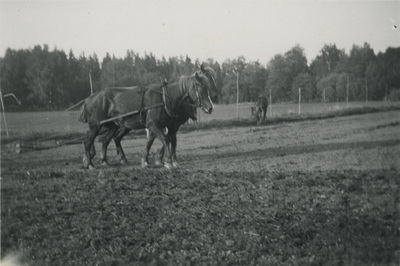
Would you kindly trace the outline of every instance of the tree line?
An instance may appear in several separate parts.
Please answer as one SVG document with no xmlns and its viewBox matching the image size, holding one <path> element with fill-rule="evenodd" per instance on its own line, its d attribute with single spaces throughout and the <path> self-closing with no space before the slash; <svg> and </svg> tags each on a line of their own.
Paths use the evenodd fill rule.
<svg viewBox="0 0 400 266">
<path fill-rule="evenodd" d="M 249 62 L 242 56 L 235 59 L 228 59 L 221 64 L 213 59 L 208 59 L 205 64 L 213 69 L 218 91 L 212 93 L 213 101 L 220 103 L 232 103 L 237 101 L 237 84 L 239 84 L 239 102 L 253 102 L 260 95 L 272 96 L 272 102 L 297 101 L 300 87 L 303 101 L 335 101 L 400 100 L 400 48 L 390 48 L 376 55 L 367 42 L 362 46 L 354 45 L 348 54 L 342 49 L 338 49 L 335 44 L 324 45 L 315 59 L 308 64 L 303 47 L 296 45 L 284 54 L 276 54 L 265 67 L 257 61 Z M 13 93 L 23 102 L 22 109 L 58 109 L 68 107 L 90 95 L 92 87 L 93 92 L 99 91 L 107 87 L 142 85 L 160 82 L 160 78 L 175 81 L 182 75 L 190 75 L 199 70 L 201 63 L 198 59 L 193 61 L 188 55 L 158 59 L 151 53 L 142 56 L 130 49 L 122 59 L 108 54 L 100 62 L 96 54 L 87 57 L 84 53 L 76 58 L 72 50 L 68 54 L 55 48 L 52 52 L 47 45 L 37 45 L 32 49 L 13 50 L 9 48 L 0 60 L 0 84 L 2 93 Z"/>
</svg>

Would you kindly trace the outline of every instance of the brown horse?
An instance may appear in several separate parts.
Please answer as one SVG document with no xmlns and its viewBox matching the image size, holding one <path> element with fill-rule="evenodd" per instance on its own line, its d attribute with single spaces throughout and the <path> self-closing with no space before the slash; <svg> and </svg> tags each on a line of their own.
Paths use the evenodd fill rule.
<svg viewBox="0 0 400 266">
<path fill-rule="evenodd" d="M 176 135 L 181 125 L 187 122 L 190 117 L 193 120 L 197 120 L 197 106 L 191 104 L 184 100 L 181 104 L 177 105 L 173 111 L 173 116 L 171 116 L 171 121 L 167 127 L 167 131 L 166 135 L 169 140 L 171 147 L 172 158 L 174 168 L 179 166 L 176 155 L 177 139 Z M 214 77 L 214 72 L 211 68 L 205 67 L 203 63 L 200 68 L 200 74 L 204 75 L 208 80 L 210 84 L 211 88 L 210 92 L 216 93 L 217 91 L 216 83 Z M 164 146 L 162 146 L 157 157 L 155 161 L 156 165 L 163 165 L 163 159 L 165 152 Z M 149 145 L 148 149 L 146 153 L 148 157 L 148 154 L 155 137 L 152 132 L 148 131 L 147 136 Z M 103 164 L 107 163 L 105 158 L 106 154 L 106 148 L 111 140 L 110 139 L 103 141 L 103 149 L 102 156 Z M 182 77 L 179 82 L 168 85 L 168 89 L 177 90 L 176 86 L 181 86 L 182 82 L 186 79 Z M 142 160 L 142 167 L 146 167 L 148 164 L 148 158 L 144 157 Z M 121 161 L 121 163 L 125 163 L 125 161 Z M 165 167 L 169 167 L 167 163 Z"/>
<path fill-rule="evenodd" d="M 102 158 L 103 164 L 107 164 L 106 152 L 108 144 L 113 137 L 116 146 L 119 159 L 122 164 L 126 163 L 126 158 L 120 143 L 122 139 L 130 130 L 147 128 L 150 133 L 146 146 L 145 155 L 141 162 L 147 166 L 149 151 L 155 137 L 160 139 L 167 153 L 167 162 L 165 166 L 168 168 L 172 167 L 172 156 L 170 148 L 170 138 L 166 136 L 163 129 L 174 124 L 175 114 L 179 106 L 201 107 L 205 113 L 211 113 L 213 109 L 213 104 L 209 95 L 209 90 L 211 86 L 207 77 L 196 72 L 193 76 L 187 77 L 182 77 L 177 85 L 174 84 L 170 87 L 165 83 L 149 86 L 146 90 L 139 87 L 119 88 L 111 88 L 100 92 L 86 99 L 84 104 L 81 108 L 80 121 L 89 123 L 89 130 L 84 142 L 85 150 L 85 154 L 83 158 L 83 163 L 85 168 L 93 168 L 92 159 L 95 154 L 93 142 L 96 136 L 100 133 L 105 133 L 102 149 Z"/>
<path fill-rule="evenodd" d="M 175 111 L 175 116 L 171 124 L 167 127 L 168 131 L 167 136 L 169 137 L 171 146 L 171 150 L 173 161 L 173 166 L 177 167 L 179 166 L 176 154 L 177 140 L 176 135 L 181 125 L 185 124 L 188 120 L 190 118 L 195 121 L 197 118 L 197 114 L 196 107 L 191 106 L 186 104 L 183 104 L 179 106 L 178 105 Z M 206 76 L 211 86 L 211 92 L 217 93 L 217 88 L 214 76 L 213 70 L 201 64 L 200 70 L 202 75 Z M 162 146 L 156 159 L 156 165 L 162 165 L 164 156 L 165 150 L 164 146 Z M 149 138 L 150 137 L 155 137 L 150 134 Z M 172 84 L 171 87 L 177 84 Z"/>
<path fill-rule="evenodd" d="M 264 96 L 259 96 L 257 100 L 256 105 L 255 107 L 251 107 L 252 115 L 252 117 L 256 118 L 257 122 L 257 125 L 264 123 L 265 123 L 266 119 L 266 114 L 268 106 L 268 101 L 266 97 Z"/>
</svg>

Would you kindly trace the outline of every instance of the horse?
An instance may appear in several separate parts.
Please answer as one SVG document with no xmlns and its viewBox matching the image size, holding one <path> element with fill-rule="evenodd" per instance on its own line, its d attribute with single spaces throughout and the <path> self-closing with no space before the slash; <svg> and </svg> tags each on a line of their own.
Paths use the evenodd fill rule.
<svg viewBox="0 0 400 266">
<path fill-rule="evenodd" d="M 259 96 L 257 100 L 256 105 L 255 107 L 251 107 L 252 117 L 255 117 L 257 121 L 257 125 L 260 125 L 261 123 L 265 123 L 266 119 L 266 114 L 268 106 L 268 101 L 266 97 L 264 96 Z"/>
<path fill-rule="evenodd" d="M 166 82 L 159 84 L 154 84 L 145 89 L 137 86 L 131 87 L 124 87 L 110 88 L 97 93 L 87 98 L 81 108 L 79 120 L 90 125 L 84 142 L 85 152 L 83 159 L 84 168 L 94 168 L 92 160 L 95 154 L 93 142 L 96 136 L 100 133 L 105 133 L 102 148 L 102 163 L 107 164 L 106 152 L 109 143 L 113 138 L 117 149 L 117 153 L 121 164 L 126 164 L 126 158 L 120 143 L 123 137 L 132 129 L 148 129 L 150 133 L 146 145 L 145 155 L 142 159 L 142 165 L 147 165 L 148 161 L 149 151 L 156 136 L 162 143 L 165 151 L 167 149 L 167 160 L 165 167 L 172 168 L 172 157 L 170 145 L 170 137 L 167 137 L 163 129 L 173 127 L 174 123 L 175 113 L 179 110 L 179 106 L 187 105 L 193 108 L 200 106 L 205 113 L 211 114 L 213 110 L 213 104 L 210 97 L 209 92 L 211 85 L 208 78 L 204 75 L 196 72 L 194 75 L 187 77 L 182 77 L 179 81 L 178 85 L 173 84 L 170 88 Z"/>
<path fill-rule="evenodd" d="M 171 124 L 166 127 L 166 135 L 169 140 L 170 145 L 171 143 L 172 163 L 173 167 L 179 167 L 178 161 L 176 155 L 177 139 L 176 135 L 181 125 L 185 124 L 189 119 L 189 118 L 196 122 L 197 118 L 197 106 L 195 106 L 186 102 L 181 102 L 181 104 L 176 106 L 176 108 L 174 111 L 174 115 L 171 120 Z M 204 66 L 204 64 L 201 64 L 199 73 L 207 77 L 211 87 L 211 92 L 217 93 L 217 88 L 216 83 L 214 77 L 214 73 L 212 69 Z M 155 163 L 158 167 L 164 165 L 163 159 L 165 152 L 164 146 L 162 146 L 156 158 Z M 147 136 L 148 140 L 152 143 L 154 140 L 154 135 L 149 131 L 147 131 Z M 180 83 L 176 82 L 167 86 L 173 90 L 176 90 Z M 148 166 L 148 162 L 145 158 L 142 158 L 141 166 L 144 168 Z M 103 151 L 102 156 L 103 164 L 108 164 L 103 161 L 106 161 L 105 157 L 106 151 Z M 107 147 L 109 143 L 103 142 L 103 146 Z M 183 76 L 180 81 L 184 80 Z M 151 148 L 151 144 L 150 145 L 149 149 Z M 124 164 L 123 160 L 121 163 Z M 148 151 L 145 153 L 148 154 Z M 165 166 L 168 167 L 168 164 Z"/>
<path fill-rule="evenodd" d="M 179 167 L 178 161 L 176 155 L 177 139 L 176 135 L 181 125 L 185 124 L 189 118 L 196 122 L 197 118 L 197 108 L 186 104 L 182 104 L 184 105 L 179 106 L 175 112 L 176 115 L 173 120 L 173 123 L 167 127 L 168 131 L 167 135 L 170 139 L 171 146 L 171 150 L 173 161 L 173 167 Z M 214 73 L 212 69 L 204 66 L 204 64 L 201 64 L 200 69 L 200 73 L 208 78 L 208 80 L 211 86 L 211 91 L 215 93 L 217 92 L 217 88 L 214 76 Z M 156 159 L 155 164 L 158 165 L 163 165 L 163 159 L 165 152 L 164 146 L 162 146 Z M 175 84 L 170 86 L 177 86 Z"/>
</svg>

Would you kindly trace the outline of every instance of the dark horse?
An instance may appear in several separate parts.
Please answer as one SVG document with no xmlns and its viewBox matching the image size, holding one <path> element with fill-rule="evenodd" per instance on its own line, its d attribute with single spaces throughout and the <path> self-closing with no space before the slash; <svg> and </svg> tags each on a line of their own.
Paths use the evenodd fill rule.
<svg viewBox="0 0 400 266">
<path fill-rule="evenodd" d="M 146 146 L 145 155 L 141 163 L 147 165 L 148 161 L 149 151 L 153 142 L 156 137 L 160 139 L 163 144 L 164 150 L 167 150 L 167 161 L 165 165 L 168 169 L 172 167 L 172 155 L 170 145 L 173 139 L 165 134 L 164 128 L 174 128 L 176 118 L 179 114 L 179 111 L 183 112 L 192 110 L 197 107 L 201 107 L 205 113 L 210 114 L 214 107 L 209 95 L 209 90 L 211 86 L 208 77 L 200 73 L 195 73 L 193 76 L 180 78 L 179 82 L 168 87 L 165 82 L 161 84 L 151 85 L 145 89 L 139 87 L 111 88 L 102 91 L 87 98 L 81 108 L 80 121 L 89 123 L 89 130 L 84 142 L 85 152 L 83 159 L 84 168 L 92 168 L 93 165 L 91 161 L 95 154 L 93 142 L 96 136 L 100 133 L 105 133 L 102 148 L 102 158 L 103 164 L 107 164 L 106 153 L 108 145 L 113 138 L 117 149 L 117 153 L 122 164 L 126 163 L 126 158 L 120 143 L 123 137 L 132 129 L 141 129 L 145 128 L 149 130 L 148 139 Z M 186 114 L 192 118 L 193 111 Z"/>
<path fill-rule="evenodd" d="M 262 123 L 265 123 L 266 118 L 266 114 L 268 106 L 268 101 L 266 97 L 264 96 L 259 96 L 257 100 L 256 105 L 255 107 L 251 107 L 252 115 L 252 117 L 255 117 L 258 125 Z"/>
<path fill-rule="evenodd" d="M 191 106 L 186 104 L 184 104 L 177 107 L 174 111 L 175 116 L 171 124 L 167 126 L 168 131 L 167 136 L 170 140 L 172 157 L 173 161 L 173 167 L 179 167 L 178 162 L 176 154 L 177 140 L 176 136 L 179 129 L 181 125 L 185 124 L 188 120 L 190 118 L 195 121 L 197 117 L 196 107 Z M 201 64 L 200 73 L 205 76 L 210 84 L 211 88 L 211 92 L 217 93 L 217 88 L 216 83 L 214 78 L 214 74 L 213 70 Z M 163 165 L 163 159 L 165 152 L 164 146 L 162 146 L 156 159 L 156 165 Z M 148 137 L 154 139 L 154 136 L 150 131 Z M 172 87 L 179 85 L 176 83 L 168 85 Z"/>
</svg>

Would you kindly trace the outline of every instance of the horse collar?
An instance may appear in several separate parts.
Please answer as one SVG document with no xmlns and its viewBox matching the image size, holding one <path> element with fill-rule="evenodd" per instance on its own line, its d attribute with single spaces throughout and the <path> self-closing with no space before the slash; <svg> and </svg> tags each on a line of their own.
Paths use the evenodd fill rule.
<svg viewBox="0 0 400 266">
<path fill-rule="evenodd" d="M 170 117 L 176 118 L 177 116 L 173 113 L 171 100 L 168 94 L 168 92 L 166 86 L 163 86 L 162 88 L 163 94 L 162 92 L 163 104 L 164 108 L 167 113 Z"/>
</svg>

